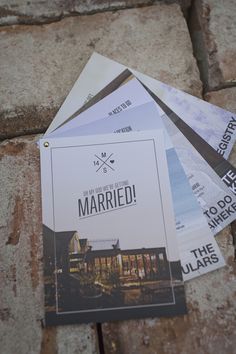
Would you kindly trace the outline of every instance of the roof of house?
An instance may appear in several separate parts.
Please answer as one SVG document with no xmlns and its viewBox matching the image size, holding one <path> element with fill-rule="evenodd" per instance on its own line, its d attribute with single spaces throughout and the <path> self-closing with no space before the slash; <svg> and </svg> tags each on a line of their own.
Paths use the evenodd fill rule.
<svg viewBox="0 0 236 354">
<path fill-rule="evenodd" d="M 99 240 L 89 240 L 89 245 L 93 251 L 98 250 L 105 250 L 110 249 L 119 248 L 119 239 L 101 239 Z"/>
</svg>

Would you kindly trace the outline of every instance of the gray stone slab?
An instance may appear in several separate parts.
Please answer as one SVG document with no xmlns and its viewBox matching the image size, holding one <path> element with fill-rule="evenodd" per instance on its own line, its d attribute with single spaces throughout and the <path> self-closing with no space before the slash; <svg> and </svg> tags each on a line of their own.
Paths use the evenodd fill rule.
<svg viewBox="0 0 236 354">
<path fill-rule="evenodd" d="M 94 50 L 167 83 L 198 96 L 202 95 L 198 69 L 192 53 L 192 46 L 187 26 L 179 5 L 174 4 L 170 5 L 160 3 L 155 6 L 113 12 L 109 12 L 86 16 L 67 18 L 59 22 L 46 25 L 34 26 L 8 26 L 0 28 L 0 139 L 34 132 L 40 132 L 45 130 L 59 108 L 85 64 Z"/>
<path fill-rule="evenodd" d="M 236 113 L 236 87 L 231 87 L 233 88 L 228 88 L 217 91 L 213 91 L 208 93 L 205 95 L 205 99 L 211 103 L 221 107 L 232 112 Z"/>
<path fill-rule="evenodd" d="M 236 307 L 235 299 L 236 285 L 236 265 L 233 254 L 232 238 L 230 234 L 230 226 L 216 236 L 227 263 L 226 267 L 193 280 L 186 283 L 186 294 L 188 306 L 188 315 L 169 318 L 139 320 L 108 323 L 103 325 L 103 330 L 106 354 L 113 354 L 117 353 L 128 354 L 132 353 L 141 354 L 159 353 L 170 354 L 176 353 L 181 354 L 214 354 L 219 353 L 230 354 L 235 353 L 236 343 L 236 337 L 235 333 L 236 319 L 235 315 Z"/>
<path fill-rule="evenodd" d="M 235 60 L 236 52 L 236 23 L 235 18 L 236 8 L 236 4 L 235 0 L 205 0 L 201 1 L 195 1 L 190 22 L 190 26 L 194 43 L 194 47 L 200 64 L 203 77 L 206 82 L 206 90 L 213 90 L 217 88 L 223 88 L 232 85 L 236 83 L 236 64 Z"/>
<path fill-rule="evenodd" d="M 39 151 L 35 144 L 39 136 L 34 137 L 30 136 L 2 142 L 0 146 L 0 198 L 1 202 L 0 215 L 0 269 L 1 285 L 0 318 L 0 352 L 4 354 L 50 354 L 80 353 L 89 354 L 94 354 L 98 352 L 96 329 L 95 325 L 79 325 L 42 329 L 42 320 L 44 315 L 42 241 L 40 181 L 39 174 Z"/>
<path fill-rule="evenodd" d="M 76 0 L 72 1 L 66 0 L 49 0 L 51 1 L 43 0 L 33 0 L 29 1 L 25 0 L 0 0 L 0 25 L 25 24 L 45 23 L 51 21 L 55 21 L 60 19 L 64 16 L 80 14 L 86 14 L 101 11 L 122 9 L 122 8 L 142 6 L 155 3 L 161 0 L 81 0 Z M 182 11 L 183 10 L 185 14 L 190 6 L 191 0 L 162 0 L 162 2 L 170 3 L 177 2 L 181 4 Z"/>
</svg>

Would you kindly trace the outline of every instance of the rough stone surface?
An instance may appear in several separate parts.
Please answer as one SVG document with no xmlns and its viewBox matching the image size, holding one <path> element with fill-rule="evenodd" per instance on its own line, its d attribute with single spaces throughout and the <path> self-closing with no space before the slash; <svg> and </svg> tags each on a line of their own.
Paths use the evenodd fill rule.
<svg viewBox="0 0 236 354">
<path fill-rule="evenodd" d="M 229 86 L 236 83 L 236 64 L 235 60 L 236 52 L 236 23 L 235 18 L 236 8 L 236 4 L 235 0 L 203 0 L 194 2 L 190 25 L 195 52 L 199 62 L 203 79 L 207 90 L 213 90 L 217 88 Z"/>
<path fill-rule="evenodd" d="M 211 103 L 221 107 L 230 111 L 236 113 L 236 87 L 231 87 L 233 88 L 227 88 L 222 90 L 209 92 L 205 95 L 205 99 Z"/>
<path fill-rule="evenodd" d="M 192 54 L 192 46 L 187 26 L 179 5 L 174 4 L 170 5 L 159 3 L 158 5 L 147 7 L 114 12 L 109 12 L 87 16 L 79 16 L 65 19 L 59 22 L 46 25 L 34 26 L 6 26 L 0 28 L 0 122 L 1 126 L 0 139 L 33 132 L 40 132 L 45 130 L 59 108 L 85 64 L 94 50 L 100 53 L 172 85 L 198 96 L 201 96 L 201 84 L 195 60 Z"/>
<path fill-rule="evenodd" d="M 93 50 L 137 69 L 197 96 L 201 96 L 201 85 L 186 24 L 180 8 L 177 4 L 166 5 L 162 3 L 151 7 L 68 18 L 52 24 L 36 26 L 4 26 L 0 28 L 0 139 L 17 135 L 43 131 L 48 125 L 78 76 Z M 39 170 L 39 152 L 35 144 L 40 136 L 25 136 L 0 143 L 0 281 L 1 285 L 0 300 L 0 352 L 4 354 L 76 354 L 94 354 L 99 352 L 95 324 L 42 328 L 43 308 L 42 242 Z M 226 267 L 186 283 L 186 292 L 189 311 L 188 315 L 166 319 L 150 319 L 109 323 L 102 325 L 105 354 L 190 354 L 236 354 L 236 266 L 230 226 L 216 236 L 227 263 Z M 235 60 L 235 40 L 236 28 L 234 17 L 236 4 L 235 0 L 203 0 L 202 5 L 196 0 L 190 27 L 206 90 L 218 89 L 234 84 L 236 73 Z M 0 0 L 0 24 L 48 22 L 68 15 L 149 3 L 149 0 L 106 1 L 102 0 L 65 1 L 59 0 L 47 1 Z M 236 113 L 235 97 L 236 87 L 207 92 L 204 99 Z M 236 166 L 236 144 L 230 156 L 230 162 Z M 183 0 L 181 4 L 186 4 L 185 9 L 189 6 L 191 0 Z"/>
<path fill-rule="evenodd" d="M 0 25 L 10 25 L 19 23 L 26 24 L 44 23 L 46 22 L 59 20 L 64 16 L 70 15 L 91 13 L 99 11 L 118 9 L 135 6 L 149 4 L 153 2 L 152 0 L 112 0 L 114 1 L 102 0 L 98 1 L 94 0 L 81 0 L 83 1 L 75 0 L 76 1 L 62 0 L 43 1 L 33 0 L 29 1 L 23 0 L 9 0 L 11 1 L 0 0 Z"/>
<path fill-rule="evenodd" d="M 42 329 L 43 309 L 42 244 L 39 163 L 39 151 L 35 144 L 40 136 L 33 136 L 4 141 L 0 145 L 0 198 L 1 202 L 0 215 L 0 280 L 1 284 L 0 307 L 0 353 L 5 354 L 50 354 L 81 353 L 88 354 L 97 353 L 96 327 L 92 325 L 81 325 Z"/>
<path fill-rule="evenodd" d="M 176 317 L 168 319 L 151 319 L 108 323 L 103 325 L 103 330 L 106 354 L 120 353 L 125 354 L 148 354 L 152 353 L 169 354 L 222 354 L 231 354 L 236 353 L 236 319 L 235 315 L 236 307 L 235 299 L 236 291 L 236 265 L 233 254 L 232 238 L 230 234 L 230 226 L 216 236 L 227 263 L 227 266 L 221 269 L 186 283 L 186 293 L 188 305 L 188 314 L 184 316 Z"/>
<path fill-rule="evenodd" d="M 175 2 L 180 4 L 183 11 L 186 14 L 192 0 L 110 0 L 76 0 L 72 1 L 68 0 L 49 0 L 51 1 L 43 0 L 33 0 L 29 1 L 25 0 L 0 0 L 0 25 L 25 24 L 45 23 L 46 22 L 58 20 L 65 16 L 79 14 L 85 14 L 108 10 L 113 10 L 132 7 L 142 6 L 156 3 L 160 1 L 167 3 L 171 3 Z"/>
</svg>

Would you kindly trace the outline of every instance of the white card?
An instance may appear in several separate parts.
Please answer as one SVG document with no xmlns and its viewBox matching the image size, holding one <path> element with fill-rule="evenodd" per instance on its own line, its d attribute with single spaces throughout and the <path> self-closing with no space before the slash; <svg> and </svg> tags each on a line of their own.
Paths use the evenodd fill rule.
<svg viewBox="0 0 236 354">
<path fill-rule="evenodd" d="M 168 124 L 169 119 L 164 113 L 159 106 L 155 103 L 158 111 L 158 116 L 163 115 L 163 121 L 166 125 L 167 133 L 171 134 L 172 142 L 192 188 L 196 197 L 200 204 L 203 212 L 213 233 L 216 234 L 230 223 L 235 220 L 236 212 L 236 200 L 235 196 L 212 168 L 208 164 L 192 145 L 178 129 L 172 126 L 173 124 Z M 125 102 L 130 101 L 132 105 L 126 106 L 125 110 L 130 110 L 130 107 L 134 107 L 143 102 L 155 102 L 139 81 L 134 78 L 79 115 L 52 132 L 49 136 L 59 136 L 61 134 L 67 136 L 79 134 L 80 127 L 87 122 L 94 122 L 98 120 L 103 116 L 109 118 L 112 107 L 115 109 Z M 146 116 L 143 112 L 144 120 Z M 116 112 L 117 118 L 119 116 Z"/>
<path fill-rule="evenodd" d="M 218 246 L 203 214 L 189 184 L 184 171 L 167 133 L 166 133 L 162 119 L 159 115 L 155 102 L 151 102 L 132 109 L 126 110 L 117 115 L 113 115 L 82 126 L 76 127 L 75 124 L 73 129 L 61 132 L 60 137 L 78 136 L 94 134 L 94 135 L 113 132 L 120 132 L 141 131 L 149 129 L 164 129 L 165 135 L 165 144 L 171 189 L 175 215 L 178 244 L 179 248 L 184 280 L 188 280 L 224 266 L 225 263 Z M 211 245 L 212 254 L 203 251 L 201 255 L 193 252 L 193 250 L 206 250 L 206 245 Z M 96 109 L 90 110 L 92 116 L 88 116 L 88 120 L 92 120 L 95 115 L 96 118 Z M 78 123 L 81 120 L 77 119 Z"/>
<path fill-rule="evenodd" d="M 132 73 L 136 76 L 168 106 L 177 114 L 219 153 L 226 158 L 228 157 L 236 139 L 236 115 L 172 87 L 141 73 L 134 70 L 130 69 Z M 95 52 L 90 58 L 87 64 L 51 124 L 46 133 L 47 134 L 54 130 L 66 120 L 84 104 L 88 100 L 95 95 L 122 72 L 126 67 Z"/>
<path fill-rule="evenodd" d="M 133 78 L 125 84 L 120 87 L 111 94 L 107 96 L 97 103 L 78 115 L 78 116 L 70 120 L 49 134 L 47 135 L 51 137 L 62 135 L 65 136 L 70 136 L 63 134 L 67 131 L 76 129 L 78 132 L 80 126 L 96 121 L 102 118 L 112 116 L 113 114 L 117 114 L 125 110 L 129 110 L 137 106 L 150 102 L 154 102 L 154 101 L 147 91 L 146 91 L 136 78 Z M 159 109 L 160 115 L 163 114 L 163 110 Z M 74 131 L 72 135 L 77 135 Z"/>
<path fill-rule="evenodd" d="M 98 322 L 118 319 L 177 314 L 186 312 L 184 293 L 175 228 L 174 218 L 163 138 L 161 130 L 124 134 L 110 134 L 94 136 L 55 139 L 42 139 L 40 143 L 41 162 L 42 210 L 43 211 L 44 239 L 46 321 L 49 325 L 78 322 Z"/>
</svg>

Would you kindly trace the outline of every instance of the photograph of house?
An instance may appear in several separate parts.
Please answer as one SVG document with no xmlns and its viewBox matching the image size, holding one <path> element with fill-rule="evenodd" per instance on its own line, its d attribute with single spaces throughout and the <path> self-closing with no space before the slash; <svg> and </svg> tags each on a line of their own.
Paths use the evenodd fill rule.
<svg viewBox="0 0 236 354">
<path fill-rule="evenodd" d="M 89 240 L 89 238 L 81 238 L 78 232 L 75 232 L 67 238 L 58 238 L 57 249 L 57 268 L 56 272 L 58 305 L 61 310 L 75 309 L 80 310 L 98 308 L 108 308 L 145 305 L 145 304 L 174 303 L 174 296 L 171 281 L 171 270 L 164 247 L 156 248 L 149 248 L 121 250 L 119 239 L 105 239 Z M 63 239 L 63 248 L 61 242 Z"/>
<path fill-rule="evenodd" d="M 123 283 L 150 280 L 170 279 L 170 271 L 165 249 L 164 247 L 156 248 L 125 250 L 121 250 L 118 239 L 101 239 L 93 241 L 86 239 L 80 239 L 78 233 L 76 232 L 71 239 L 69 247 L 70 269 L 70 273 L 79 273 L 82 271 L 86 273 L 93 272 L 102 280 L 107 280 L 110 274 L 114 272 L 118 273 L 120 279 Z"/>
<path fill-rule="evenodd" d="M 83 237 L 76 231 L 54 232 L 44 225 L 45 244 L 44 251 L 45 267 L 44 271 L 45 285 L 45 302 L 47 318 L 53 319 L 54 314 L 66 313 L 83 315 L 98 311 L 114 311 L 120 309 L 139 309 L 143 311 L 148 306 L 168 308 L 168 306 L 175 306 L 176 302 L 182 304 L 184 297 L 184 291 L 180 266 L 180 262 L 169 262 L 167 255 L 166 247 L 154 247 L 127 249 L 122 249 L 119 238 L 105 238 L 93 239 Z"/>
</svg>

